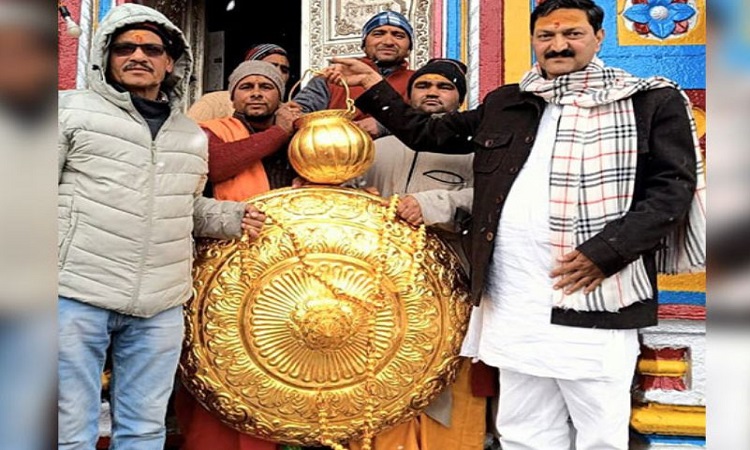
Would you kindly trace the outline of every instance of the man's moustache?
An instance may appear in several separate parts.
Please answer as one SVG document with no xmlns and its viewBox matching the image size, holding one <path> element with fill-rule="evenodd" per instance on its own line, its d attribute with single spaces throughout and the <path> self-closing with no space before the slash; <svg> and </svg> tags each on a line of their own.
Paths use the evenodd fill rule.
<svg viewBox="0 0 750 450">
<path fill-rule="evenodd" d="M 554 51 L 552 51 L 548 52 L 544 55 L 546 59 L 560 57 L 574 57 L 575 53 L 571 50 L 570 49 L 566 49 L 558 52 Z"/>
<path fill-rule="evenodd" d="M 132 63 L 127 65 L 122 70 L 127 71 L 135 69 L 141 69 L 149 71 L 149 72 L 153 72 L 153 69 L 145 65 L 141 64 Z"/>
</svg>

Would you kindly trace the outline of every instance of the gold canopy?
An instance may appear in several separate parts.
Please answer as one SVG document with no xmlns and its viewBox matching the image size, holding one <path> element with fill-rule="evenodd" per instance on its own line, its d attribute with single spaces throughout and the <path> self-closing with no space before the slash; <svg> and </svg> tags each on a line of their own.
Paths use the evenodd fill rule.
<svg viewBox="0 0 750 450">
<path fill-rule="evenodd" d="M 466 329 L 470 307 L 466 279 L 456 256 L 440 239 L 395 217 L 395 201 L 388 207 L 381 198 L 359 190 L 331 187 L 309 187 L 276 190 L 251 199 L 269 218 L 256 242 L 206 240 L 198 243 L 194 279 L 194 297 L 186 308 L 186 347 L 181 365 L 182 381 L 201 404 L 234 429 L 276 442 L 301 445 L 341 443 L 363 438 L 416 415 L 455 377 L 460 346 Z"/>
</svg>

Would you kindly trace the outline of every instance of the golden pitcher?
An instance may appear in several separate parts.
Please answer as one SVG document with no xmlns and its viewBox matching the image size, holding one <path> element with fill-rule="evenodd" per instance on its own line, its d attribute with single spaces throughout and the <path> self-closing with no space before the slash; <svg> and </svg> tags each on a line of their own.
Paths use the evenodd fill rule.
<svg viewBox="0 0 750 450">
<path fill-rule="evenodd" d="M 323 110 L 306 114 L 296 122 L 298 130 L 289 143 L 289 160 L 294 169 L 304 178 L 316 184 L 328 184 L 337 185 L 364 174 L 374 161 L 374 145 L 370 135 L 351 121 L 356 113 L 354 102 L 350 97 L 348 85 L 344 84 L 347 96 L 347 109 L 332 110 Z M 291 89 L 292 93 L 301 80 Z M 304 73 L 319 73 L 309 70 Z"/>
</svg>

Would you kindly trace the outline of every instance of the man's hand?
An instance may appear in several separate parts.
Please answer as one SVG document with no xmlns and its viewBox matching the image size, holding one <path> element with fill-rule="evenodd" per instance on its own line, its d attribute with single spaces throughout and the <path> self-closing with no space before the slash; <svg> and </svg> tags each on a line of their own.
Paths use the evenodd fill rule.
<svg viewBox="0 0 750 450">
<path fill-rule="evenodd" d="M 266 219 L 266 216 L 253 205 L 249 203 L 245 205 L 245 213 L 241 225 L 242 229 L 249 237 L 251 242 L 258 238 L 261 230 Z"/>
<path fill-rule="evenodd" d="M 288 102 L 280 105 L 275 114 L 275 124 L 284 129 L 287 133 L 292 134 L 295 130 L 294 125 L 294 121 L 301 117 L 302 111 L 296 103 Z"/>
<path fill-rule="evenodd" d="M 571 294 L 584 287 L 584 294 L 588 294 L 601 284 L 606 277 L 598 267 L 587 257 L 579 251 L 575 250 L 564 255 L 558 259 L 559 264 L 555 267 L 549 275 L 553 278 L 559 278 L 552 288 L 557 289 L 564 289 L 565 294 Z"/>
<path fill-rule="evenodd" d="M 361 86 L 366 89 L 368 89 L 381 81 L 383 77 L 368 65 L 358 59 L 333 57 L 331 61 L 333 64 L 322 71 L 325 78 L 330 82 L 340 84 L 342 79 L 350 86 Z"/>
<path fill-rule="evenodd" d="M 419 203 L 412 195 L 405 195 L 399 202 L 397 208 L 397 215 L 411 224 L 417 226 L 421 225 L 423 222 L 423 218 L 421 208 Z"/>
<path fill-rule="evenodd" d="M 314 186 L 315 184 L 306 179 L 299 176 L 296 176 L 292 181 L 291 187 L 294 188 L 298 188 L 306 186 Z"/>
<path fill-rule="evenodd" d="M 378 138 L 380 133 L 378 123 L 374 118 L 370 117 L 354 122 L 361 128 L 366 132 L 374 139 Z"/>
<path fill-rule="evenodd" d="M 376 186 L 366 186 L 361 189 L 368 193 L 373 195 L 380 196 L 380 192 Z M 385 204 L 387 205 L 387 201 Z"/>
</svg>

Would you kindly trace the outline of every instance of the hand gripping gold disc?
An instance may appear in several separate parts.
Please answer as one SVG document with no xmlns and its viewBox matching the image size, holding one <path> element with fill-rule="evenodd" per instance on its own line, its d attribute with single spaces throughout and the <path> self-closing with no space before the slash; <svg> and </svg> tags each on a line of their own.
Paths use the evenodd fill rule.
<svg viewBox="0 0 750 450">
<path fill-rule="evenodd" d="M 240 241 L 206 241 L 199 243 L 194 275 L 194 297 L 187 307 L 186 349 L 181 365 L 182 381 L 199 402 L 233 429 L 272 441 L 300 445 L 330 444 L 365 438 L 416 415 L 455 378 L 460 346 L 466 330 L 470 306 L 466 278 L 454 253 L 437 237 L 395 218 L 395 202 L 384 206 L 382 198 L 357 190 L 327 186 L 276 190 L 251 199 L 269 217 L 258 239 L 250 245 Z"/>
</svg>

